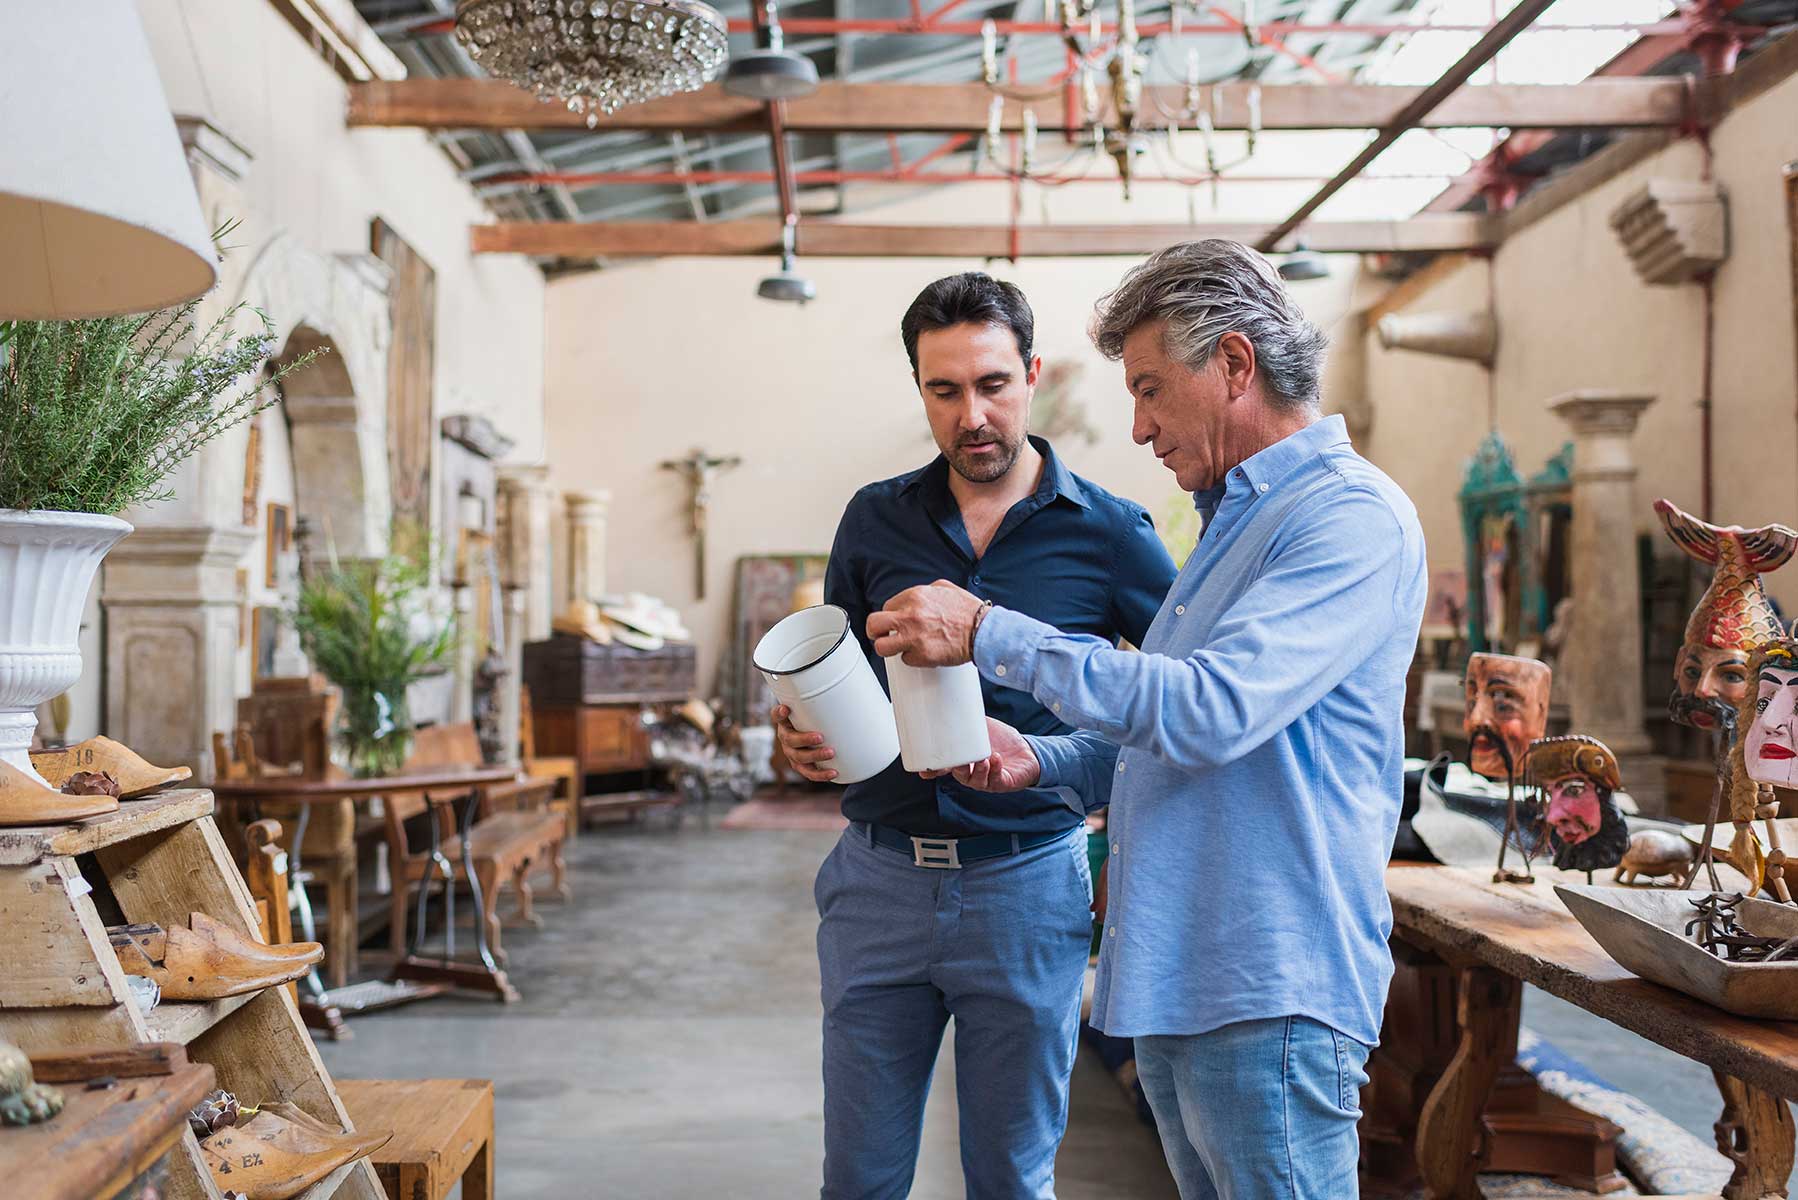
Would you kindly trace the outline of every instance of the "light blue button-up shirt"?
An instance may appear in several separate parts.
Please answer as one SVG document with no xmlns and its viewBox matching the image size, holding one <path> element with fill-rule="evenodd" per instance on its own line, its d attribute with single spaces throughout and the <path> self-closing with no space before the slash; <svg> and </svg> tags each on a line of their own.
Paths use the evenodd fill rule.
<svg viewBox="0 0 1798 1200">
<path fill-rule="evenodd" d="M 995 607 L 978 630 L 974 659 L 987 679 L 1030 692 L 1080 733 L 1030 739 L 1043 768 L 1043 785 L 1073 788 L 1093 807 L 1109 793 L 1109 899 L 1092 1023 L 1111 1035 L 1197 1034 L 1243 1020 L 1298 1015 L 1317 1019 L 1366 1044 L 1376 1043 L 1392 967 L 1387 943 L 1392 918 L 1383 880 L 1402 800 L 1402 702 L 1426 596 L 1425 550 L 1414 508 L 1396 484 L 1352 449 L 1341 417 L 1333 415 L 1264 449 L 1233 469 L 1222 486 L 1196 496 L 1205 530 L 1136 654 Z"/>
</svg>

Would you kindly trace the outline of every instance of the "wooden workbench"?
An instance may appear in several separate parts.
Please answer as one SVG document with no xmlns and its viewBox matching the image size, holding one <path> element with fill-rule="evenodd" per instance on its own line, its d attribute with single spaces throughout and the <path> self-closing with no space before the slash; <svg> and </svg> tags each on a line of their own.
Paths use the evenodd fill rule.
<svg viewBox="0 0 1798 1200">
<path fill-rule="evenodd" d="M 1397 937 L 1462 969 L 1459 1018 L 1460 1040 L 1455 1057 L 1424 1105 L 1417 1131 L 1418 1164 L 1429 1196 L 1476 1200 L 1480 1117 L 1496 1075 L 1515 1053 L 1514 1011 L 1524 981 L 1712 1069 L 1722 1094 L 1723 1114 L 1718 1124 L 1719 1146 L 1735 1169 L 1723 1194 L 1729 1200 L 1784 1195 L 1794 1156 L 1793 1121 L 1785 1100 L 1798 1098 L 1798 1023 L 1743 1019 L 1629 973 L 1610 958 L 1567 911 L 1553 891 L 1554 882 L 1584 882 L 1584 877 L 1538 867 L 1534 885 L 1494 884 L 1488 870 L 1394 863 L 1386 872 Z"/>
</svg>

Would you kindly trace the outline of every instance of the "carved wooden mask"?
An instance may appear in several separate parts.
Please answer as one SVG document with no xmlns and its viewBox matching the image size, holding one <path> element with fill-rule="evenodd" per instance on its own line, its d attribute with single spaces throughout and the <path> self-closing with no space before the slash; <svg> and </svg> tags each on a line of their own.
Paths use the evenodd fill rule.
<svg viewBox="0 0 1798 1200">
<path fill-rule="evenodd" d="M 1738 727 L 1742 743 L 1743 764 L 1749 779 L 1788 788 L 1798 786 L 1798 640 L 1781 639 L 1757 648 L 1750 661 L 1752 676 L 1741 718 L 1747 725 Z"/>
<path fill-rule="evenodd" d="M 1465 675 L 1466 701 L 1463 729 L 1469 740 L 1469 759 L 1472 770 L 1490 779 L 1505 780 L 1508 774 L 1506 756 L 1519 774 L 1530 742 L 1545 736 L 1552 673 L 1547 664 L 1538 660 L 1478 652 L 1470 657 Z"/>
</svg>

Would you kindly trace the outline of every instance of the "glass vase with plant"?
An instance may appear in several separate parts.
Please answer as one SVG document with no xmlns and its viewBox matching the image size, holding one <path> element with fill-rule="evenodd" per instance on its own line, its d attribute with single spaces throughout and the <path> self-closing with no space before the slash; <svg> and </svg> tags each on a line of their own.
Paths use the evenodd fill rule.
<svg viewBox="0 0 1798 1200">
<path fill-rule="evenodd" d="M 346 768 L 357 777 L 373 777 L 398 772 L 409 755 L 414 731 L 405 695 L 410 685 L 443 665 L 454 645 L 454 626 L 435 618 L 429 608 L 429 555 L 422 538 L 401 531 L 390 553 L 377 561 L 330 565 L 304 578 L 290 617 L 309 660 L 342 692 L 336 734 Z"/>
</svg>

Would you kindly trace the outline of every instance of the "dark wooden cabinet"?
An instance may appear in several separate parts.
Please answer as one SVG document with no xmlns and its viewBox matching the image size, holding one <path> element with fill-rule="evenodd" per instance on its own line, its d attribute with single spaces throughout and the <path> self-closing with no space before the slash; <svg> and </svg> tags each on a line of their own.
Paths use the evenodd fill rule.
<svg viewBox="0 0 1798 1200">
<path fill-rule="evenodd" d="M 644 705 L 633 703 L 562 706 L 533 706 L 535 750 L 539 756 L 574 758 L 582 775 L 648 770 L 650 763 L 649 733 L 643 721 Z"/>
</svg>

